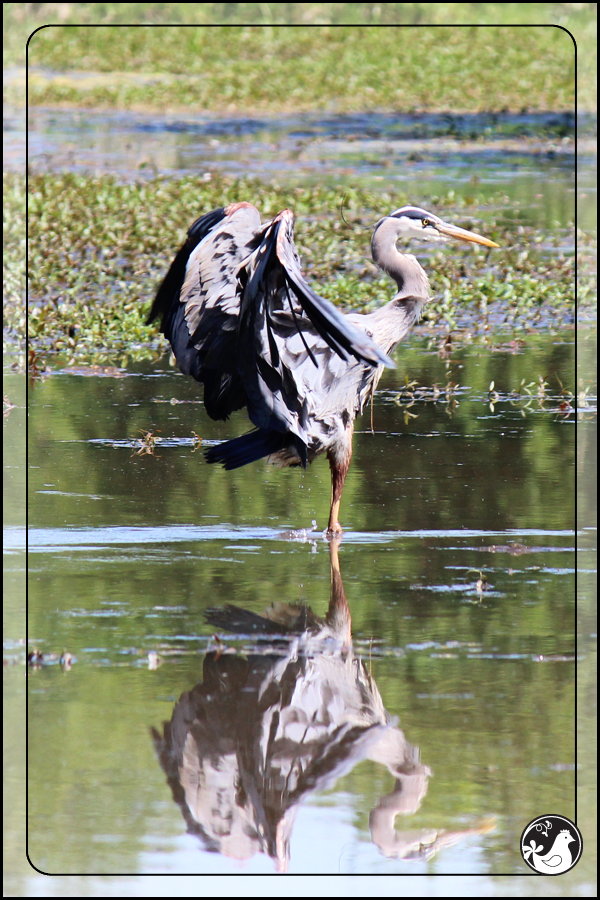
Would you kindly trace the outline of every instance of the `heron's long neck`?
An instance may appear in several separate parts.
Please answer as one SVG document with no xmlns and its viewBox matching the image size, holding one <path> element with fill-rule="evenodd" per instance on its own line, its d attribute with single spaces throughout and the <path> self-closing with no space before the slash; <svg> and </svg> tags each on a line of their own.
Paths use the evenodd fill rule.
<svg viewBox="0 0 600 900">
<path fill-rule="evenodd" d="M 388 355 L 393 349 L 408 333 L 415 324 L 419 321 L 423 307 L 427 301 L 426 298 L 421 299 L 414 297 L 397 297 L 382 307 L 366 315 L 367 327 L 372 334 L 373 338 L 380 348 Z"/>
<path fill-rule="evenodd" d="M 374 262 L 397 282 L 398 288 L 398 293 L 395 299 L 400 300 L 404 297 L 412 297 L 422 299 L 425 303 L 429 296 L 429 283 L 426 273 L 414 256 L 401 254 L 396 247 L 398 236 L 396 224 L 393 220 L 384 219 L 373 234 L 371 249 Z"/>
</svg>

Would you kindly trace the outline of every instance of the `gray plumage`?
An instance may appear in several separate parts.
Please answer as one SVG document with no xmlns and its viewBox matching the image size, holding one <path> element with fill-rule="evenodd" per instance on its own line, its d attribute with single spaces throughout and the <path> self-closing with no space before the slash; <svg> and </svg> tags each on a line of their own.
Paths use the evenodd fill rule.
<svg viewBox="0 0 600 900">
<path fill-rule="evenodd" d="M 401 254 L 396 248 L 398 238 L 416 236 L 432 241 L 452 237 L 497 247 L 492 241 L 443 222 L 432 214 L 413 206 L 400 209 L 378 221 L 372 239 L 373 261 L 395 280 L 399 289 L 392 301 L 370 314 L 343 314 L 332 304 L 316 294 L 303 278 L 293 238 L 293 212 L 284 210 L 264 226 L 255 207 L 242 201 L 206 214 L 191 226 L 186 243 L 177 255 L 156 296 L 148 321 L 161 317 L 161 330 L 170 342 L 181 371 L 203 383 L 205 408 L 213 419 L 225 419 L 235 410 L 245 406 L 256 430 L 210 449 L 206 454 L 207 462 L 220 462 L 230 470 L 265 456 L 279 465 L 305 465 L 322 452 L 327 453 L 332 473 L 332 501 L 328 532 L 341 531 L 338 520 L 339 502 L 352 451 L 353 423 L 377 385 L 384 367 L 394 365 L 389 355 L 418 320 L 430 294 L 427 276 L 414 256 Z"/>
</svg>

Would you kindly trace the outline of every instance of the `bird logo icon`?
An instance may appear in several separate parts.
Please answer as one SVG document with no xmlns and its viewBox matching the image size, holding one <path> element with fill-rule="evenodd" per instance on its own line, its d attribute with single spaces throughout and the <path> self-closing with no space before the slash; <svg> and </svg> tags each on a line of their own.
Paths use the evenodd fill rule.
<svg viewBox="0 0 600 900">
<path fill-rule="evenodd" d="M 524 861 L 536 872 L 546 875 L 557 875 L 569 871 L 577 862 L 581 856 L 582 846 L 581 834 L 574 823 L 564 817 L 551 815 L 540 817 L 530 822 L 524 831 L 521 838 L 521 851 Z"/>
</svg>

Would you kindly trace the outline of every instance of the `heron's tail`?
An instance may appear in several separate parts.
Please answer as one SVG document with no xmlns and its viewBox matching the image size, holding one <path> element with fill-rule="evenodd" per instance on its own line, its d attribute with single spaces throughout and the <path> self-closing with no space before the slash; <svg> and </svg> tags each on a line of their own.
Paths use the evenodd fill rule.
<svg viewBox="0 0 600 900">
<path fill-rule="evenodd" d="M 204 454 L 208 463 L 222 463 L 226 470 L 238 468 L 286 448 L 290 441 L 290 435 L 283 433 L 261 429 L 257 429 L 233 439 L 217 445 L 211 448 Z"/>
</svg>

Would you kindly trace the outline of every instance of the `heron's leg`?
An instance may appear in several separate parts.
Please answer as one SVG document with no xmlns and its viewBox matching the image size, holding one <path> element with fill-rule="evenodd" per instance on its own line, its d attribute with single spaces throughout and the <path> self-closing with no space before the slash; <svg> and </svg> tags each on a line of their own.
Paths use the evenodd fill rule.
<svg viewBox="0 0 600 900">
<path fill-rule="evenodd" d="M 341 540 L 341 534 L 331 536 L 329 544 L 330 553 L 331 586 L 329 607 L 326 618 L 328 625 L 333 628 L 337 636 L 350 646 L 351 642 L 351 617 L 350 610 L 344 589 L 340 568 L 338 551 Z"/>
<path fill-rule="evenodd" d="M 327 455 L 330 466 L 332 482 L 332 495 L 329 520 L 327 532 L 328 536 L 338 535 L 342 533 L 342 528 L 339 522 L 339 511 L 342 493 L 352 454 L 352 432 L 350 429 L 349 440 L 344 448 L 344 452 L 340 454 L 338 448 L 328 451 Z"/>
</svg>

